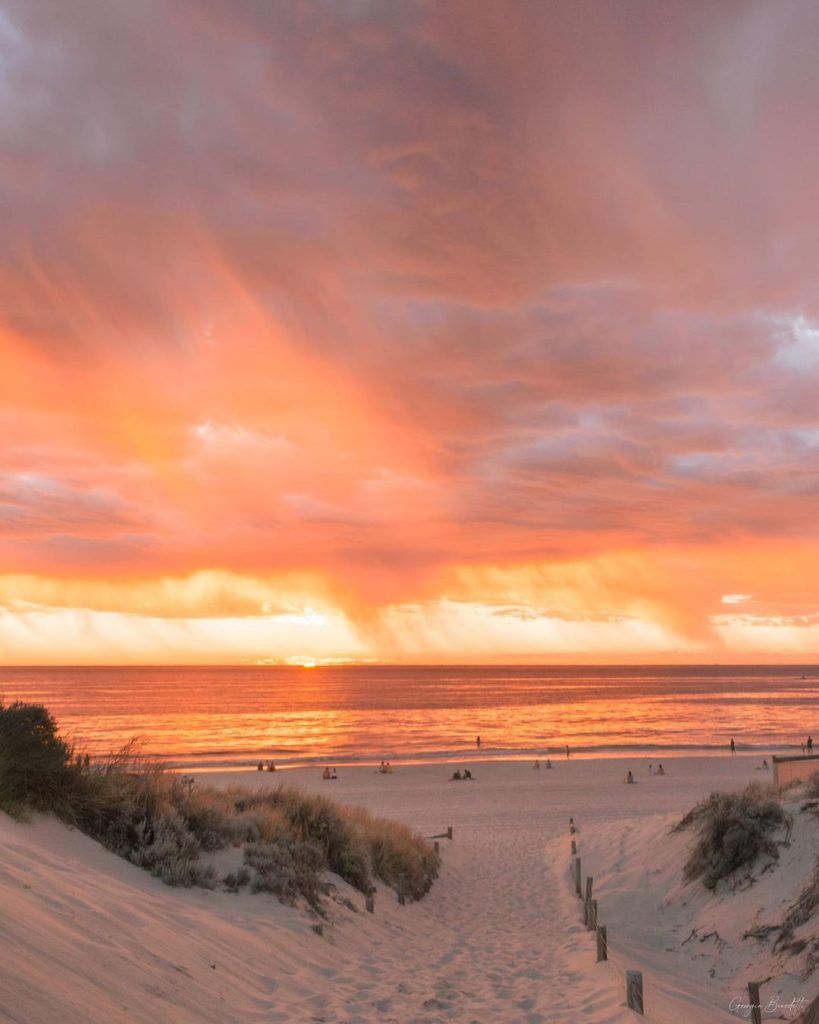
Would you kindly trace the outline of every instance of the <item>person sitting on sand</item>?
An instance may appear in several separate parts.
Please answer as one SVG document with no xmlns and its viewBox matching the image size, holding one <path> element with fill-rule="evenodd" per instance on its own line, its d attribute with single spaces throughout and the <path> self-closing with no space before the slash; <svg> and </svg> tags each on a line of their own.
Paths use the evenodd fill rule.
<svg viewBox="0 0 819 1024">
<path fill-rule="evenodd" d="M 451 781 L 460 781 L 462 778 L 460 770 L 457 770 L 453 773 Z"/>
<path fill-rule="evenodd" d="M 633 774 L 631 770 L 629 770 L 625 782 L 628 784 L 634 784 L 635 780 Z"/>
<path fill-rule="evenodd" d="M 665 772 L 663 767 L 661 763 L 658 766 L 656 774 L 659 775 L 665 775 Z"/>
<path fill-rule="evenodd" d="M 540 763 L 538 759 L 536 759 L 534 763 L 533 768 L 535 770 L 539 770 L 540 768 Z"/>
<path fill-rule="evenodd" d="M 338 776 L 337 772 L 335 768 L 333 768 L 330 776 L 331 780 L 337 780 Z"/>
<path fill-rule="evenodd" d="M 274 762 L 272 761 L 268 761 L 267 764 L 267 771 L 270 772 L 274 772 L 276 771 L 276 767 Z"/>
<path fill-rule="evenodd" d="M 331 779 L 331 775 L 329 767 L 324 767 L 322 774 L 322 779 L 327 780 Z"/>
<path fill-rule="evenodd" d="M 260 761 L 257 766 L 257 770 L 261 772 L 262 771 L 264 770 L 264 762 Z"/>
<path fill-rule="evenodd" d="M 386 774 L 388 771 L 388 764 L 383 759 L 378 770 L 379 773 Z"/>
<path fill-rule="evenodd" d="M 545 765 L 546 769 L 552 769 L 552 765 L 551 760 L 547 758 Z"/>
<path fill-rule="evenodd" d="M 463 776 L 462 776 L 464 780 L 471 780 L 474 778 L 473 777 L 470 770 L 466 769 L 463 772 Z"/>
<path fill-rule="evenodd" d="M 764 758 L 762 765 L 762 770 L 769 770 L 769 765 L 766 758 L 765 760 Z"/>
</svg>

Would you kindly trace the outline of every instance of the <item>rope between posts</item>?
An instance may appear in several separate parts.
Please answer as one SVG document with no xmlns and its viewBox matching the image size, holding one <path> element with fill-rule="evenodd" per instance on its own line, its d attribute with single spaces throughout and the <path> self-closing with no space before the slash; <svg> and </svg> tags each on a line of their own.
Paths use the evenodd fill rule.
<svg viewBox="0 0 819 1024">
<path fill-rule="evenodd" d="M 643 1012 L 641 1016 L 637 1010 L 636 1015 L 653 1024 L 691 1024 L 691 1009 L 674 1006 L 667 1001 L 663 1002 L 661 1013 L 657 1013 L 656 1004 L 652 1002 L 650 991 L 647 999 L 644 986 L 640 991 L 643 999 Z M 611 945 L 611 941 L 606 931 L 606 959 L 597 961 L 598 965 L 603 965 L 609 975 L 622 989 L 627 985 L 627 973 L 633 969 Z M 570 882 L 573 891 L 577 893 L 577 883 L 575 859 L 580 859 L 578 850 L 577 854 L 572 854 Z M 573 818 L 570 818 L 570 834 L 577 844 L 577 829 Z M 713 1007 L 714 1012 L 734 1016 L 727 1006 Z M 580 897 L 581 905 L 585 905 L 585 894 L 587 890 L 581 877 Z M 596 923 L 598 927 L 605 923 L 600 920 L 598 903 L 598 914 Z M 646 971 L 640 970 L 641 979 L 646 975 Z M 703 1015 L 711 1009 L 703 1007 Z M 660 992 L 662 988 L 658 986 L 654 992 Z M 596 932 L 592 930 L 592 934 L 596 941 Z"/>
</svg>

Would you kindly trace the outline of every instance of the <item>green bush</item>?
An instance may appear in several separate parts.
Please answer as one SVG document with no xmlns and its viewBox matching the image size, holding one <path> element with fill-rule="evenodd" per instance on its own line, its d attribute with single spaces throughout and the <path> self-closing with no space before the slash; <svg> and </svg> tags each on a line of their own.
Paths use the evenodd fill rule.
<svg viewBox="0 0 819 1024">
<path fill-rule="evenodd" d="M 44 706 L 17 701 L 8 706 L 0 705 L 0 809 L 18 817 L 24 815 L 27 810 L 63 810 L 72 788 L 73 775 L 76 770 L 72 764 L 70 746 L 58 736 L 55 720 Z"/>
<path fill-rule="evenodd" d="M 248 883 L 253 891 L 269 892 L 290 903 L 300 895 L 318 909 L 323 889 L 322 873 L 332 871 L 365 894 L 370 891 L 373 876 L 401 888 L 409 898 L 421 898 L 436 877 L 439 860 L 427 844 L 403 825 L 374 818 L 363 811 L 340 807 L 329 800 L 282 788 L 270 791 L 214 790 L 141 759 L 133 743 L 105 761 L 92 765 L 86 757 L 72 760 L 70 746 L 59 737 L 53 718 L 43 706 L 16 703 L 0 710 L 0 808 L 22 816 L 29 809 L 51 811 L 121 856 L 172 885 L 214 887 L 217 873 L 201 856 L 233 846 L 244 846 L 244 867 L 222 879 L 225 887 L 234 892 Z"/>
<path fill-rule="evenodd" d="M 789 827 L 790 818 L 776 799 L 763 787 L 753 783 L 740 793 L 713 793 L 685 816 L 674 829 L 679 830 L 694 825 L 698 832 L 698 839 L 683 869 L 686 880 L 700 878 L 707 889 L 714 889 L 721 880 L 727 879 L 742 868 L 749 868 L 763 855 L 777 860 L 779 844 L 774 837 L 778 830 Z"/>
</svg>

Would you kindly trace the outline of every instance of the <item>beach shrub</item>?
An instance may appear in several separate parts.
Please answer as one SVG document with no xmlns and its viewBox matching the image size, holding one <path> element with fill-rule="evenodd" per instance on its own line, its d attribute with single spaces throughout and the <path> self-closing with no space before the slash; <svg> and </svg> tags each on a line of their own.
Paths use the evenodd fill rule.
<svg viewBox="0 0 819 1024">
<path fill-rule="evenodd" d="M 152 822 L 145 819 L 136 828 L 136 843 L 128 853 L 128 858 L 133 863 L 150 871 L 169 885 L 190 886 L 196 885 L 211 888 L 216 884 L 216 873 L 212 866 L 199 864 L 201 845 L 184 818 L 175 808 L 171 808 L 167 815 Z"/>
<path fill-rule="evenodd" d="M 685 880 L 701 879 L 706 888 L 714 889 L 721 880 L 727 879 L 743 868 L 750 868 L 762 855 L 777 860 L 780 842 L 775 839 L 777 831 L 789 828 L 790 818 L 768 788 L 755 783 L 738 793 L 713 793 L 684 816 L 674 830 L 679 830 L 694 826 L 698 833 L 698 839 L 683 868 Z"/>
<path fill-rule="evenodd" d="M 44 706 L 17 701 L 7 706 L 0 705 L 0 809 L 18 817 L 30 810 L 60 810 L 69 797 L 75 768 L 71 760 L 71 747 L 58 734 L 55 720 Z"/>
<path fill-rule="evenodd" d="M 374 877 L 403 891 L 408 898 L 421 899 L 438 873 L 439 859 L 426 842 L 404 825 L 372 817 L 363 810 L 342 807 L 327 799 L 283 787 L 265 791 L 231 788 L 226 791 L 210 788 L 143 758 L 134 742 L 104 760 L 72 755 L 71 747 L 59 736 L 55 721 L 43 706 L 17 703 L 0 709 L 0 808 L 22 816 L 28 809 L 51 811 L 118 854 L 172 885 L 212 887 L 217 884 L 217 875 L 207 856 L 232 846 L 243 848 L 244 865 L 221 881 L 232 892 L 247 884 L 255 892 L 270 892 L 289 903 L 301 897 L 317 910 L 325 887 L 323 874 L 333 872 L 366 895 L 370 892 Z"/>
<path fill-rule="evenodd" d="M 321 889 L 321 870 L 326 867 L 326 860 L 318 844 L 311 841 L 304 841 L 284 832 L 265 842 L 247 844 L 244 849 L 245 864 L 252 870 L 250 886 L 252 892 L 270 892 L 285 902 L 293 903 L 298 896 L 303 896 L 313 908 L 318 907 Z"/>
</svg>

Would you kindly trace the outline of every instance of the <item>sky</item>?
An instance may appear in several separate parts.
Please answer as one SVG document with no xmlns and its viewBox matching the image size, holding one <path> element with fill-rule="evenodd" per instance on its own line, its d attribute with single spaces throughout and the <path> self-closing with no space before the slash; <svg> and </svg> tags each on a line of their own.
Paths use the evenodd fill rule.
<svg viewBox="0 0 819 1024">
<path fill-rule="evenodd" d="M 280 5 L 259 0 L 0 0 L 0 663 L 641 662 L 819 661 L 819 61 L 819 8 L 811 1 L 590 0 L 300 0 Z"/>
</svg>

